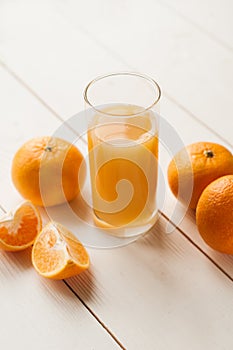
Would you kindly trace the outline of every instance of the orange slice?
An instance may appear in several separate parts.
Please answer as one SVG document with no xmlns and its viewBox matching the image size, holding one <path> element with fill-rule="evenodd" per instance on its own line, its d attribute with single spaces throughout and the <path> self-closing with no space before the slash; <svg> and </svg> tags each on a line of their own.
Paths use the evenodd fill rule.
<svg viewBox="0 0 233 350">
<path fill-rule="evenodd" d="M 38 233 L 41 229 L 42 225 L 40 214 L 31 202 L 27 201 L 22 204 L 14 211 L 6 214 L 0 218 L 0 248 L 7 251 L 18 251 L 23 250 L 27 248 L 32 245 Z"/>
<path fill-rule="evenodd" d="M 86 250 L 82 244 L 70 231 L 60 224 L 55 222 L 49 222 L 42 230 L 36 239 L 32 251 L 32 262 L 35 269 L 41 276 L 52 279 L 64 279 L 78 274 L 85 270 L 89 267 L 89 257 Z"/>
</svg>

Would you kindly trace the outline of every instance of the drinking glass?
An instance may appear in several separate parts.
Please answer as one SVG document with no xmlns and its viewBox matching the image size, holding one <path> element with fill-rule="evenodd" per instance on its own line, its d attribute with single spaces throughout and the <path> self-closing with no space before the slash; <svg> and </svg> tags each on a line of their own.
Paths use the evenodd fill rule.
<svg viewBox="0 0 233 350">
<path fill-rule="evenodd" d="M 143 234 L 151 228 L 157 219 L 158 213 L 156 202 L 156 195 L 158 171 L 158 121 L 159 103 L 161 92 L 159 85 L 151 78 L 138 73 L 120 72 L 98 77 L 89 83 L 84 92 L 84 97 L 86 105 L 86 115 L 88 119 L 88 151 L 93 213 L 96 226 L 101 227 L 111 234 L 123 237 L 128 237 Z"/>
</svg>

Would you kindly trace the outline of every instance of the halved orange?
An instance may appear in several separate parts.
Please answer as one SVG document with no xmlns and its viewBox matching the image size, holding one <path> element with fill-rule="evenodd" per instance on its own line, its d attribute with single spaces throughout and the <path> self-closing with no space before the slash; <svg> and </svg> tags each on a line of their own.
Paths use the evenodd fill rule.
<svg viewBox="0 0 233 350">
<path fill-rule="evenodd" d="M 19 206 L 12 212 L 6 214 L 0 218 L 0 248 L 7 251 L 18 251 L 23 250 L 27 248 L 32 245 L 38 233 L 41 229 L 42 225 L 41 217 L 39 212 L 36 208 L 31 202 L 28 201 L 23 203 Z"/>
<path fill-rule="evenodd" d="M 89 257 L 87 251 L 79 240 L 66 228 L 57 222 L 51 221 L 44 227 L 36 239 L 32 251 L 32 262 L 35 269 L 41 276 L 52 279 L 64 279 L 78 274 L 85 270 L 89 267 Z"/>
</svg>

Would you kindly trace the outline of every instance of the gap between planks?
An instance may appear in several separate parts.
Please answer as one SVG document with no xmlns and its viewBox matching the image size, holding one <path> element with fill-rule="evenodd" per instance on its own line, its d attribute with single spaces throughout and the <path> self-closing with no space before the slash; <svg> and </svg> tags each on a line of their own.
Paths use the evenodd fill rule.
<svg viewBox="0 0 233 350">
<path fill-rule="evenodd" d="M 85 308 L 99 324 L 108 334 L 117 344 L 121 349 L 126 350 L 126 349 L 123 345 L 113 333 L 104 323 L 94 312 L 79 296 L 74 290 L 68 283 L 67 281 L 63 279 L 62 281 L 66 286 L 72 293 L 82 304 Z M 0 203 L 0 209 L 5 215 L 6 211 Z"/>
<path fill-rule="evenodd" d="M 0 65 L 21 85 L 49 111 L 60 121 L 66 124 L 66 126 L 76 134 L 78 133 L 60 116 L 58 112 L 57 112 L 45 101 L 20 77 L 6 64 L 0 59 Z M 233 278 L 223 269 L 205 252 L 183 231 L 178 227 L 162 212 L 160 212 L 162 216 L 176 228 L 187 240 L 203 254 L 207 257 L 209 261 L 213 263 L 221 272 L 233 282 Z M 174 99 L 164 92 L 164 96 L 174 104 L 176 105 L 186 113 L 193 119 L 201 125 L 210 131 L 220 139 L 231 147 L 233 146 L 220 135 L 210 128 L 191 112 Z M 100 43 L 104 50 L 108 51 L 108 48 Z M 5 210 L 1 205 L 0 207 L 5 213 Z M 122 61 L 129 67 L 130 67 L 124 60 Z M 120 57 L 117 53 L 118 59 L 120 59 Z M 111 50 L 109 51 L 113 54 Z M 85 34 L 88 35 L 88 33 Z M 95 318 L 94 314 L 93 315 Z M 97 315 L 96 318 L 97 320 Z"/>
<path fill-rule="evenodd" d="M 65 21 L 76 30 L 78 29 L 91 40 L 94 42 L 107 53 L 113 58 L 121 63 L 126 66 L 129 70 L 137 72 L 137 68 L 128 63 L 118 52 L 111 48 L 107 46 L 98 38 L 86 29 L 77 25 L 75 26 L 71 23 L 65 18 L 63 18 L 63 21 Z M 210 131 L 227 145 L 230 147 L 233 147 L 233 145 L 226 139 L 225 138 L 210 127 L 179 102 L 175 99 L 170 96 L 164 89 L 162 92 L 165 97 L 171 102 L 181 109 L 183 111 L 189 115 L 192 119 L 196 121 Z M 185 17 L 185 20 L 188 21 L 188 18 Z M 159 3 L 161 3 L 161 0 L 159 0 Z M 166 6 L 169 8 L 169 5 Z M 182 13 L 181 16 L 183 16 Z"/>
<path fill-rule="evenodd" d="M 83 305 L 91 314 L 97 321 L 105 330 L 119 346 L 121 349 L 126 350 L 126 349 L 123 345 L 118 339 L 112 332 L 96 314 L 80 297 L 76 292 L 69 284 L 66 280 L 63 280 L 64 283 L 67 287 L 79 300 Z"/>
<path fill-rule="evenodd" d="M 0 59 L 0 64 L 2 67 L 4 69 L 22 86 L 36 99 L 52 114 L 60 121 L 66 125 L 72 132 L 78 136 L 76 131 L 58 114 L 60 113 L 57 113 L 55 109 L 54 109 L 49 105 L 48 105 L 46 101 L 41 98 L 26 82 L 20 77 L 7 65 Z"/>
<path fill-rule="evenodd" d="M 159 211 L 161 215 L 166 221 L 170 222 L 170 223 L 175 229 L 181 233 L 184 238 L 185 238 L 194 246 L 204 255 L 206 256 L 208 260 L 214 264 L 225 276 L 233 282 L 233 277 L 232 277 L 218 264 L 200 247 L 181 229 L 177 226 L 171 221 L 170 220 L 163 212 Z"/>
<path fill-rule="evenodd" d="M 61 122 L 66 124 L 67 127 L 76 134 L 77 134 L 75 130 L 66 122 L 58 112 L 54 109 L 43 99 L 39 95 L 20 77 L 6 64 L 0 59 L 0 65 L 21 85 L 31 94 L 49 111 Z M 163 90 L 163 95 L 171 102 L 187 114 L 188 114 L 190 118 L 194 120 L 202 126 L 203 126 L 232 149 L 233 145 L 232 144 L 213 129 L 211 128 L 205 123 L 184 106 L 170 96 L 167 92 Z M 137 70 L 131 66 L 123 59 L 116 53 L 109 49 L 104 45 L 99 42 L 98 43 L 104 50 L 112 55 L 116 59 L 118 59 L 130 69 Z M 88 33 L 85 34 L 88 35 Z"/>
<path fill-rule="evenodd" d="M 187 16 L 183 14 L 176 8 L 170 4 L 163 0 L 157 0 L 161 5 L 171 11 L 177 16 L 181 18 L 190 24 L 194 27 L 200 32 L 204 34 L 209 38 L 214 41 L 227 50 L 228 50 L 231 52 L 233 52 L 233 48 L 228 43 L 223 40 L 219 38 L 214 34 L 203 27 Z"/>
<path fill-rule="evenodd" d="M 60 121 L 67 124 L 67 126 L 74 132 L 76 131 L 66 123 L 64 119 L 44 100 L 40 96 L 20 77 L 13 71 L 10 67 L 0 60 L 1 66 L 23 87 Z M 65 279 L 63 282 L 66 286 L 79 300 L 87 310 L 95 319 L 100 325 L 118 345 L 122 350 L 127 350 L 114 334 L 95 313 L 74 290 Z M 217 267 L 219 271 L 225 275 L 229 280 L 233 282 L 233 278 L 226 272 L 204 251 L 183 231 L 172 222 L 169 219 L 163 212 L 159 212 L 164 218 L 165 220 L 170 222 L 182 235 L 187 240 L 197 249 L 213 264 Z M 176 105 L 181 109 L 187 113 L 190 117 L 208 129 L 220 139 L 230 146 L 233 146 L 220 135 L 210 128 L 191 112 L 166 93 L 164 93 L 167 99 Z M 6 211 L 0 203 L 0 209 L 5 213 Z M 104 48 L 106 51 L 107 49 L 105 46 Z M 130 66 L 127 64 L 128 68 Z M 119 60 L 119 54 L 118 57 Z"/>
</svg>

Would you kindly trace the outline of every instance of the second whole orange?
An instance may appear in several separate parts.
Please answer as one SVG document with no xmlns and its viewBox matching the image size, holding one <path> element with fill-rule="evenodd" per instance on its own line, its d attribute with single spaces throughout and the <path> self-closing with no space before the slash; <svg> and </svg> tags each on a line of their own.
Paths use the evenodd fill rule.
<svg viewBox="0 0 233 350">
<path fill-rule="evenodd" d="M 196 209 L 197 203 L 203 191 L 211 182 L 220 177 L 226 175 L 233 174 L 233 157 L 231 152 L 226 148 L 220 144 L 209 142 L 196 142 L 185 147 L 174 156 L 168 167 L 168 181 L 170 188 L 173 193 L 179 200 L 192 209 Z"/>
<path fill-rule="evenodd" d="M 45 206 L 50 206 L 57 205 L 75 198 L 79 193 L 81 184 L 85 176 L 84 170 L 80 175 L 81 165 L 84 159 L 80 151 L 72 144 L 62 139 L 54 137 L 45 136 L 31 139 L 21 146 L 15 155 L 12 164 L 12 179 L 16 188 L 23 197 L 31 201 L 34 205 Z"/>
<path fill-rule="evenodd" d="M 228 175 L 217 179 L 207 186 L 200 197 L 197 207 L 196 214 L 196 220 L 199 233 L 207 244 L 214 249 L 223 253 L 229 254 L 233 254 L 233 175 Z"/>
</svg>

